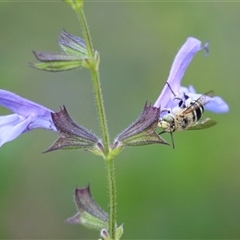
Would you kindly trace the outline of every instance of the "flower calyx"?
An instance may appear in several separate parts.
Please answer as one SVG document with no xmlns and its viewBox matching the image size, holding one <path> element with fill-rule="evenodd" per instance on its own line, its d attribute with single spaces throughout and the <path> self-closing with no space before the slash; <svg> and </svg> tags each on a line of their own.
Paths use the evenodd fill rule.
<svg viewBox="0 0 240 240">
<path fill-rule="evenodd" d="M 89 151 L 97 155 L 102 155 L 103 153 L 103 146 L 100 139 L 94 134 L 90 131 L 83 127 L 78 125 L 72 120 L 67 111 L 64 105 L 60 110 L 60 111 L 55 113 L 51 113 L 52 119 L 60 135 L 59 137 L 50 148 L 47 149 L 44 153 L 56 150 L 63 149 L 81 149 Z"/>
<path fill-rule="evenodd" d="M 158 123 L 160 114 L 160 108 L 156 107 L 154 107 L 146 102 L 142 112 L 138 119 L 134 122 L 116 137 L 112 149 L 117 152 L 121 150 L 123 147 L 128 146 L 136 146 L 152 144 L 156 143 L 161 144 L 169 144 L 159 136 L 156 132 L 156 128 L 158 127 Z"/>
<path fill-rule="evenodd" d="M 74 194 L 74 200 L 78 211 L 77 214 L 67 220 L 68 223 L 75 224 L 80 224 L 85 226 L 89 228 L 99 230 L 108 228 L 108 220 L 109 222 L 108 214 L 103 210 L 96 203 L 93 199 L 90 192 L 90 187 L 89 185 L 83 188 L 76 188 Z"/>
<path fill-rule="evenodd" d="M 59 45 L 63 52 L 64 53 L 57 53 L 38 51 L 33 51 L 33 53 L 36 58 L 41 63 L 30 63 L 30 66 L 40 70 L 43 70 L 52 72 L 56 72 L 70 70 L 81 67 L 87 68 L 91 68 L 95 67 L 96 68 L 99 64 L 99 57 L 96 51 L 94 57 L 89 57 L 86 46 L 85 41 L 79 37 L 71 34 L 64 30 L 60 34 L 58 41 Z"/>
</svg>

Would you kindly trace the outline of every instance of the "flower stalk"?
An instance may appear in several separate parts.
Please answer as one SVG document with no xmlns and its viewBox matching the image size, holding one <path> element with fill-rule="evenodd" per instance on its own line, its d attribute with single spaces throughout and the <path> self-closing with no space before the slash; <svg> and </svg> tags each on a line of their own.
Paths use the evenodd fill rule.
<svg viewBox="0 0 240 240">
<path fill-rule="evenodd" d="M 76 11 L 82 27 L 84 39 L 86 43 L 87 50 L 89 59 L 92 59 L 91 63 L 88 63 L 92 66 L 88 69 L 90 69 L 95 97 L 96 105 L 99 118 L 102 135 L 105 154 L 105 156 L 108 156 L 109 152 L 109 136 L 106 118 L 103 102 L 102 92 L 101 91 L 99 73 L 98 69 L 99 63 L 99 56 L 96 51 L 94 54 L 94 52 L 91 39 L 89 30 L 87 24 L 83 9 L 81 8 Z"/>
<path fill-rule="evenodd" d="M 82 8 L 76 10 L 77 15 L 80 22 L 82 28 L 83 34 L 86 44 L 88 55 L 88 56 L 93 58 L 94 54 L 94 51 L 92 42 L 89 30 L 85 16 L 83 9 L 83 7 L 80 7 Z"/>
<path fill-rule="evenodd" d="M 116 217 L 116 184 L 115 175 L 114 162 L 113 158 L 109 153 L 110 149 L 109 147 L 110 143 L 105 111 L 104 107 L 100 81 L 99 74 L 99 56 L 97 52 L 94 52 L 90 34 L 84 12 L 82 8 L 76 10 L 76 12 L 80 21 L 83 33 L 84 41 L 85 39 L 88 55 L 91 62 L 89 63 L 90 67 L 89 68 L 91 73 L 93 88 L 95 96 L 95 101 L 99 119 L 103 142 L 104 150 L 104 156 L 105 164 L 107 172 L 107 177 L 109 200 L 109 227 L 108 232 L 109 230 L 110 239 L 115 239 Z"/>
<path fill-rule="evenodd" d="M 114 165 L 114 161 L 113 157 L 110 157 L 105 160 L 105 164 L 107 172 L 108 193 L 109 195 L 109 234 L 111 239 L 115 239 L 116 233 L 115 234 L 116 226 L 116 196 L 117 198 L 116 191 L 115 170 Z"/>
</svg>

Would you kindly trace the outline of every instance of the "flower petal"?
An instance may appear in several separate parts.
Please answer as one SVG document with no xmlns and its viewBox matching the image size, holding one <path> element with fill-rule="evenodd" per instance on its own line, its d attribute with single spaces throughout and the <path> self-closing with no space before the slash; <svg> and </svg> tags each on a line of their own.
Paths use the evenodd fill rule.
<svg viewBox="0 0 240 240">
<path fill-rule="evenodd" d="M 29 117 L 25 119 L 22 122 L 19 117 L 18 119 L 20 120 L 14 122 L 14 125 L 12 124 L 13 122 L 10 124 L 2 125 L 0 128 L 0 147 L 5 143 L 13 140 L 19 136 L 25 130 L 32 120 L 31 116 L 29 116 Z M 1 117 L 2 120 L 5 117 Z M 9 116 L 6 116 L 6 120 L 8 117 Z M 5 119 L 4 122 L 6 122 Z"/>
<path fill-rule="evenodd" d="M 12 115 L 0 116 L 0 128 L 7 124 L 8 125 L 13 125 L 11 126 L 17 125 L 15 124 L 19 122 L 19 118 L 17 114 L 10 114 Z"/>
<path fill-rule="evenodd" d="M 0 105 L 1 105 L 9 109 L 15 113 L 10 115 L 0 117 L 0 147 L 5 143 L 13 140 L 17 137 L 22 133 L 29 131 L 36 128 L 42 128 L 58 132 L 52 120 L 51 113 L 52 111 L 38 104 L 23 98 L 19 96 L 8 91 L 2 90 L 0 88 Z"/>
<path fill-rule="evenodd" d="M 198 39 L 191 37 L 189 37 L 185 43 L 178 52 L 175 58 L 171 68 L 169 76 L 167 80 L 168 83 L 172 89 L 174 93 L 178 94 L 180 87 L 181 80 L 186 70 L 186 69 L 194 56 L 197 52 L 203 49 L 207 49 L 207 44 L 206 44 L 202 47 L 201 48 L 201 43 Z M 160 95 L 156 101 L 154 105 L 154 107 L 161 107 L 161 109 L 167 108 L 169 103 L 174 97 L 168 85 L 165 85 Z"/>
<path fill-rule="evenodd" d="M 33 122 L 29 124 L 28 129 L 29 130 L 30 130 L 38 128 L 43 128 L 49 130 L 51 130 L 57 132 L 57 130 L 50 116 L 48 117 L 50 118 L 46 117 L 42 117 L 38 118 Z"/>
<path fill-rule="evenodd" d="M 215 97 L 211 98 L 211 101 L 210 101 L 206 104 L 205 109 L 206 110 L 216 113 L 225 113 L 229 111 L 229 107 L 227 103 L 221 98 L 217 96 L 213 96 Z"/>
<path fill-rule="evenodd" d="M 0 105 L 1 105 L 15 113 L 16 113 L 21 116 L 27 117 L 30 115 L 29 114 L 38 116 L 51 117 L 50 112 L 52 112 L 51 110 L 40 105 L 31 101 L 21 97 L 11 92 L 5 90 L 1 90 L 0 88 Z"/>
<path fill-rule="evenodd" d="M 221 113 L 225 113 L 229 111 L 229 107 L 227 103 L 220 97 L 219 96 L 215 96 L 213 97 L 207 97 L 207 101 L 206 99 L 207 104 L 205 106 L 205 110 L 220 114 Z M 180 90 L 180 95 L 182 95 L 184 93 L 194 100 L 196 100 L 203 94 L 197 94 L 196 91 L 193 86 L 190 85 L 187 89 L 187 87 L 181 87 Z"/>
<path fill-rule="evenodd" d="M 4 90 L 0 90 L 0 105 L 1 105 L 7 108 L 13 112 L 16 113 L 24 118 L 28 118 L 31 114 L 33 122 L 29 125 L 27 130 L 30 130 L 36 128 L 43 128 L 55 131 L 57 131 L 57 130 L 52 120 L 51 115 L 51 110 L 43 106 L 26 99 L 19 96 L 11 92 Z M 5 117 L 5 122 L 6 120 L 6 115 Z"/>
</svg>

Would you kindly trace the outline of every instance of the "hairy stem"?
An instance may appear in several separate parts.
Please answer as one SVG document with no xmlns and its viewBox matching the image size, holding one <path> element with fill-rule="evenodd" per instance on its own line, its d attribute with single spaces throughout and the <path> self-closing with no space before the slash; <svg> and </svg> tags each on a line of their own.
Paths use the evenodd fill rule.
<svg viewBox="0 0 240 240">
<path fill-rule="evenodd" d="M 96 56 L 92 44 L 90 33 L 87 24 L 85 16 L 82 9 L 77 12 L 78 13 L 78 17 L 81 23 L 82 28 L 84 37 L 86 43 L 89 59 L 90 57 L 91 65 L 90 69 L 95 97 L 96 106 L 99 118 L 102 136 L 104 148 L 104 156 L 107 173 L 108 192 L 109 196 L 109 229 L 110 238 L 114 240 L 115 238 L 116 208 L 116 186 L 115 173 L 113 157 L 110 157 L 110 150 L 109 146 L 110 144 L 109 140 L 109 136 L 106 118 L 103 102 L 100 80 L 99 75 L 99 56 Z"/>
<path fill-rule="evenodd" d="M 83 32 L 84 38 L 86 43 L 88 54 L 89 57 L 93 57 L 94 53 L 94 51 L 91 38 L 87 23 L 83 9 L 82 7 L 77 13 L 78 13 L 78 17 L 80 21 Z"/>
<path fill-rule="evenodd" d="M 109 152 L 109 136 L 106 118 L 103 102 L 103 100 L 100 81 L 98 67 L 99 61 L 100 60 L 95 58 L 95 61 L 92 61 L 92 64 L 90 69 L 92 78 L 93 88 L 95 96 L 95 100 L 98 114 L 99 118 L 102 135 L 104 148 L 105 152 L 104 153 L 105 156 L 108 156 Z M 94 58 L 94 52 L 90 35 L 85 16 L 83 10 L 81 9 L 82 10 L 78 12 L 79 19 L 81 23 L 86 44 L 89 58 Z"/>
<path fill-rule="evenodd" d="M 109 234 L 111 239 L 115 239 L 115 233 L 116 215 L 116 186 L 115 175 L 114 160 L 111 158 L 105 160 L 105 163 L 107 171 L 108 192 L 109 194 Z"/>
</svg>

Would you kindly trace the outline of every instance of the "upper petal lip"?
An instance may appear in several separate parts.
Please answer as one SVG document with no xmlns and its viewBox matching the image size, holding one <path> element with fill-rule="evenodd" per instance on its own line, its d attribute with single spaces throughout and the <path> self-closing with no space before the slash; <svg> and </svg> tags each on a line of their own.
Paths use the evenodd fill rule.
<svg viewBox="0 0 240 240">
<path fill-rule="evenodd" d="M 202 49 L 201 44 L 201 40 L 200 42 L 197 38 L 189 37 L 184 44 L 180 49 L 177 54 L 173 62 L 167 81 L 170 86 L 175 93 L 178 94 L 180 88 L 180 84 L 183 76 L 187 68 L 195 54 Z M 166 108 L 170 100 L 174 97 L 171 92 L 168 85 L 165 85 L 161 93 L 158 98 L 154 104 L 155 107 L 160 107 L 161 104 L 161 108 Z"/>
<path fill-rule="evenodd" d="M 18 115 L 27 117 L 30 112 L 32 115 L 35 114 L 38 116 L 46 116 L 46 117 L 50 116 L 50 112 L 52 112 L 51 110 L 43 106 L 24 98 L 9 91 L 3 90 L 0 89 L 0 105 L 1 105 L 6 108 L 7 108 L 13 112 L 18 114 Z"/>
<path fill-rule="evenodd" d="M 178 101 L 174 101 L 174 94 L 180 97 L 182 97 L 184 93 L 195 100 L 203 94 L 197 94 L 195 90 L 191 85 L 189 88 L 181 87 L 181 81 L 184 74 L 188 66 L 197 52 L 203 49 L 208 51 L 207 46 L 208 48 L 208 42 L 203 46 L 201 46 L 201 41 L 193 37 L 189 37 L 184 44 L 180 49 L 177 54 L 173 62 L 167 81 L 168 84 L 165 84 L 159 96 L 154 104 L 155 107 L 161 107 L 161 109 L 171 109 L 178 104 Z M 220 97 L 216 96 L 216 97 L 209 98 L 205 109 L 211 111 L 215 113 L 224 113 L 229 111 L 229 108 L 226 102 Z M 171 86 L 172 92 L 170 89 Z"/>
</svg>

